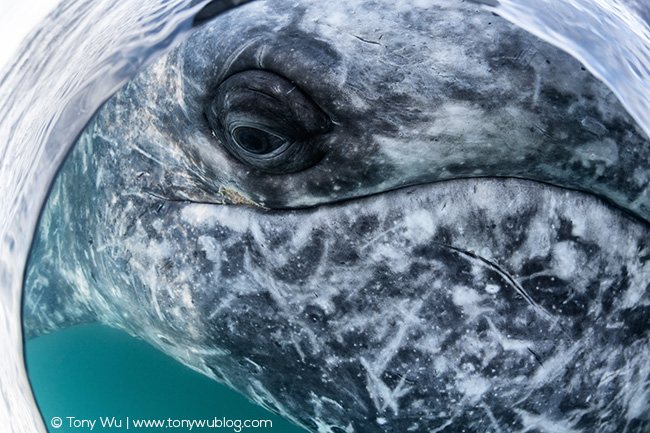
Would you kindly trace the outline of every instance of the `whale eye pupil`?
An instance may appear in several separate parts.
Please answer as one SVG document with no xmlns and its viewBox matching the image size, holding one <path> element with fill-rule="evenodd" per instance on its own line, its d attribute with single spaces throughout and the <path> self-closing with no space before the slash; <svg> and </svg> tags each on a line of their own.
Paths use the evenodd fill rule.
<svg viewBox="0 0 650 433">
<path fill-rule="evenodd" d="M 281 147 L 286 141 L 280 137 L 257 128 L 249 127 L 238 127 L 232 132 L 232 136 L 236 143 L 243 149 L 251 153 L 259 155 L 268 154 Z"/>
</svg>

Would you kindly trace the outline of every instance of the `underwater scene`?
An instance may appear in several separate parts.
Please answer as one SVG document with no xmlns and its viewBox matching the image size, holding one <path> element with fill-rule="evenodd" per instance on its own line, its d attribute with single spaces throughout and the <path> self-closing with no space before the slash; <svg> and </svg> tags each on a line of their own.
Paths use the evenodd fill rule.
<svg viewBox="0 0 650 433">
<path fill-rule="evenodd" d="M 7 349 L 0 362 L 0 430 L 10 432 L 156 431 L 395 432 L 604 432 L 650 433 L 650 79 L 650 6 L 636 0 L 500 1 L 419 0 L 414 2 L 379 0 L 286 1 L 246 0 L 97 1 L 72 0 L 59 3 L 27 38 L 0 76 L 0 338 Z"/>
<path fill-rule="evenodd" d="M 31 340 L 26 343 L 27 367 L 40 411 L 47 422 L 57 417 L 61 418 L 61 427 L 47 426 L 49 432 L 90 431 L 125 431 L 128 423 L 131 430 L 160 431 L 176 427 L 176 431 L 246 431 L 244 421 L 264 421 L 257 430 L 270 432 L 299 433 L 305 431 L 254 404 L 235 392 L 193 371 L 126 333 L 99 324 L 90 324 L 67 329 Z M 189 421 L 197 422 L 190 426 Z"/>
</svg>

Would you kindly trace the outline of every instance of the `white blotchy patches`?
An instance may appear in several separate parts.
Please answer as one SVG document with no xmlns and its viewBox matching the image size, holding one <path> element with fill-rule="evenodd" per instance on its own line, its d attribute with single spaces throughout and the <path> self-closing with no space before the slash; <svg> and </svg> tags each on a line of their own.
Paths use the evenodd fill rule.
<svg viewBox="0 0 650 433">
<path fill-rule="evenodd" d="M 436 226 L 433 220 L 431 213 L 426 210 L 419 210 L 408 214 L 404 220 L 404 224 L 407 230 L 409 236 L 415 239 L 422 239 L 431 237 L 435 232 L 435 228 Z"/>
<path fill-rule="evenodd" d="M 408 269 L 411 263 L 411 258 L 407 251 L 391 245 L 387 243 L 376 243 L 369 257 L 371 257 L 374 262 L 379 263 L 387 260 L 390 264 L 390 268 L 396 272 L 403 272 Z"/>
<path fill-rule="evenodd" d="M 480 376 L 474 375 L 470 375 L 470 376 L 462 379 L 457 382 L 458 389 L 462 392 L 473 402 L 480 400 L 483 396 L 490 388 L 490 381 Z"/>
<path fill-rule="evenodd" d="M 476 317 L 486 310 L 480 306 L 483 298 L 476 290 L 463 286 L 456 286 L 453 290 L 452 299 L 454 304 L 462 308 L 464 314 L 470 317 Z"/>
<path fill-rule="evenodd" d="M 597 163 L 598 165 L 596 171 L 597 174 L 601 176 L 605 173 L 605 167 L 616 165 L 619 159 L 618 152 L 619 152 L 617 144 L 611 139 L 605 139 L 603 140 L 585 144 L 575 149 L 573 161 L 574 160 L 580 161 L 584 167 L 590 167 Z"/>
<path fill-rule="evenodd" d="M 401 139 L 390 136 L 377 135 L 373 136 L 373 141 L 379 145 L 383 154 L 389 159 L 399 161 L 402 167 L 420 167 L 425 161 L 429 161 L 432 153 L 438 154 L 438 164 L 439 168 L 453 164 L 465 164 L 468 155 L 475 149 L 479 155 L 487 145 L 484 137 L 498 131 L 485 131 L 491 128 L 492 122 L 485 119 L 485 110 L 463 103 L 447 102 L 436 111 L 436 119 L 426 131 L 414 131 Z M 406 139 L 410 150 L 407 155 L 403 151 Z M 445 140 L 435 141 L 431 140 L 431 137 L 445 137 Z M 465 152 L 458 152 L 458 143 L 463 145 Z M 444 54 L 440 54 L 440 59 L 445 58 Z"/>
<path fill-rule="evenodd" d="M 579 268 L 582 262 L 581 258 L 576 250 L 570 242 L 562 242 L 555 245 L 553 249 L 553 270 L 557 277 L 564 279 L 568 279 L 572 277 L 576 271 L 576 268 Z"/>
<path fill-rule="evenodd" d="M 647 387 L 636 387 L 633 385 L 627 387 L 625 394 L 628 394 L 623 398 L 629 398 L 628 409 L 626 414 L 626 418 L 631 421 L 635 419 L 643 419 L 650 420 L 650 413 L 648 413 L 648 406 L 650 402 L 650 391 Z M 637 369 L 633 367 L 627 369 L 627 375 L 633 380 L 628 380 L 627 384 L 636 384 L 643 381 L 646 386 L 650 375 L 650 363 L 644 350 L 636 355 L 637 360 L 644 360 L 640 363 L 634 362 L 629 362 L 628 366 L 638 365 Z M 633 374 L 630 370 L 636 370 Z M 637 380 L 632 379 L 635 375 Z"/>
<path fill-rule="evenodd" d="M 225 206 L 217 206 L 206 204 L 191 203 L 187 205 L 181 212 L 182 219 L 189 224 L 200 227 L 213 226 L 222 226 L 240 233 L 245 233 L 250 228 L 250 213 L 241 211 L 233 207 Z"/>
<path fill-rule="evenodd" d="M 338 28 L 346 26 L 349 20 L 349 16 L 345 13 L 336 9 L 332 9 L 329 14 L 324 14 L 323 16 L 318 18 L 318 23 L 326 25 L 331 27 Z"/>
<path fill-rule="evenodd" d="M 551 252 L 552 242 L 549 233 L 549 228 L 552 224 L 548 217 L 540 214 L 534 218 L 528 226 L 526 240 L 524 244 L 521 248 L 511 255 L 510 262 L 517 268 L 521 267 L 521 264 L 535 257 L 545 257 Z"/>
<path fill-rule="evenodd" d="M 462 307 L 472 307 L 481 301 L 481 296 L 474 290 L 470 288 L 462 286 L 457 286 L 453 293 L 453 301 L 455 305 Z"/>
<path fill-rule="evenodd" d="M 222 254 L 221 249 L 214 238 L 209 236 L 201 236 L 198 238 L 198 242 L 206 254 L 206 258 L 215 264 L 219 263 L 222 258 Z"/>
<path fill-rule="evenodd" d="M 567 422 L 563 422 L 551 419 L 545 416 L 532 413 L 519 409 L 514 410 L 520 415 L 524 428 L 522 431 L 539 431 L 542 433 L 582 433 L 582 430 L 574 430 Z"/>
<path fill-rule="evenodd" d="M 425 9 L 429 9 L 434 5 L 438 3 L 431 0 L 415 0 L 410 3 L 414 6 L 413 7 Z"/>
<path fill-rule="evenodd" d="M 440 108 L 440 117 L 435 120 L 433 124 L 429 127 L 428 134 L 435 136 L 442 134 L 450 136 L 464 136 L 472 133 L 471 130 L 474 125 L 473 120 L 485 118 L 485 111 L 481 108 L 464 102 L 454 101 L 447 101 Z M 484 127 L 489 127 L 494 128 L 494 126 L 484 125 Z"/>
<path fill-rule="evenodd" d="M 350 103 L 352 107 L 359 111 L 367 110 L 370 108 L 370 104 L 365 100 L 354 93 L 349 96 Z"/>
<path fill-rule="evenodd" d="M 440 373 L 443 373 L 451 369 L 453 365 L 445 356 L 439 356 L 437 357 L 436 357 L 433 364 L 436 371 Z"/>
<path fill-rule="evenodd" d="M 629 288 L 627 289 L 622 298 L 621 307 L 624 308 L 633 308 L 639 305 L 646 294 L 646 287 L 648 279 L 647 278 L 648 277 L 647 272 L 641 272 L 642 276 L 646 277 L 646 279 L 641 279 L 641 281 L 635 281 L 639 279 L 638 275 L 633 277 Z"/>
<path fill-rule="evenodd" d="M 586 229 L 588 228 L 587 216 L 580 212 L 576 212 L 571 216 L 572 228 L 572 235 L 576 237 L 581 238 L 587 235 Z"/>
<path fill-rule="evenodd" d="M 642 390 L 637 390 L 633 398 L 631 399 L 629 407 L 626 415 L 629 420 L 633 420 L 645 417 L 649 417 L 647 412 L 649 404 L 649 397 L 648 393 Z"/>
<path fill-rule="evenodd" d="M 636 168 L 633 173 L 634 180 L 638 187 L 646 187 L 650 181 L 650 174 L 645 170 L 641 168 Z"/>
</svg>

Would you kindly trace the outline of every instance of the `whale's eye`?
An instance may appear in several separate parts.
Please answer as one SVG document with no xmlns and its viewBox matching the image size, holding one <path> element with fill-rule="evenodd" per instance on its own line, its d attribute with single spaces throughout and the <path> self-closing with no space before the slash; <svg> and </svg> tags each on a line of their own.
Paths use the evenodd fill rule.
<svg viewBox="0 0 650 433">
<path fill-rule="evenodd" d="M 267 154 L 283 146 L 286 142 L 286 140 L 274 134 L 257 128 L 242 126 L 233 130 L 232 137 L 237 144 L 243 149 L 253 154 Z"/>
<path fill-rule="evenodd" d="M 271 72 L 256 70 L 236 74 L 224 81 L 217 89 L 206 110 L 206 118 L 215 135 L 223 144 L 229 152 L 248 166 L 270 173 L 291 173 L 305 169 L 315 164 L 323 155 L 322 141 L 331 124 L 328 117 L 308 96 L 289 81 Z"/>
</svg>

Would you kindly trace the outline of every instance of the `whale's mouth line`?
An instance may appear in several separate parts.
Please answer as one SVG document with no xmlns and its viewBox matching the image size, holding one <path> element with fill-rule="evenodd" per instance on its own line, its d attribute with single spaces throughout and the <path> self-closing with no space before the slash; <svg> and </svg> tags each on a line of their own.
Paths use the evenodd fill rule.
<svg viewBox="0 0 650 433">
<path fill-rule="evenodd" d="M 216 200 L 198 200 L 182 198 L 172 198 L 147 189 L 146 194 L 158 200 L 169 202 L 190 203 L 208 205 L 232 205 L 258 209 L 267 212 L 279 212 L 311 210 L 338 204 L 342 205 L 371 197 L 378 196 L 388 193 L 395 193 L 402 191 L 407 195 L 412 194 L 415 188 L 426 188 L 444 185 L 450 182 L 466 181 L 477 182 L 494 179 L 523 181 L 530 184 L 536 184 L 569 193 L 578 193 L 593 197 L 605 203 L 612 208 L 622 212 L 633 219 L 643 221 L 646 225 L 650 225 L 650 221 L 632 210 L 618 204 L 608 197 L 588 190 L 561 185 L 546 181 L 520 176 L 484 175 L 486 176 L 467 176 L 401 185 L 376 192 L 354 196 L 345 197 L 331 201 L 324 201 L 309 205 L 289 206 L 276 207 L 267 205 L 263 202 L 257 202 L 241 192 L 233 188 L 224 186 L 219 186 Z"/>
<path fill-rule="evenodd" d="M 522 176 L 506 175 L 483 175 L 481 176 L 464 176 L 446 179 L 436 180 L 429 182 L 407 184 L 379 192 L 361 196 L 346 198 L 332 203 L 342 203 L 395 191 L 406 190 L 419 187 L 438 185 L 442 185 L 448 182 L 467 181 L 477 181 L 477 182 L 494 179 L 523 181 L 530 184 L 539 184 L 557 190 L 564 191 L 570 193 L 577 193 L 587 195 L 595 198 L 605 203 L 609 206 L 622 212 L 632 218 L 643 221 L 645 224 L 650 225 L 650 221 L 632 210 L 624 207 L 616 203 L 608 197 L 585 189 L 575 188 L 546 181 Z M 289 209 L 306 209 L 331 203 L 322 203 L 311 206 L 286 208 Z M 406 191 L 407 195 L 413 192 Z"/>
</svg>

